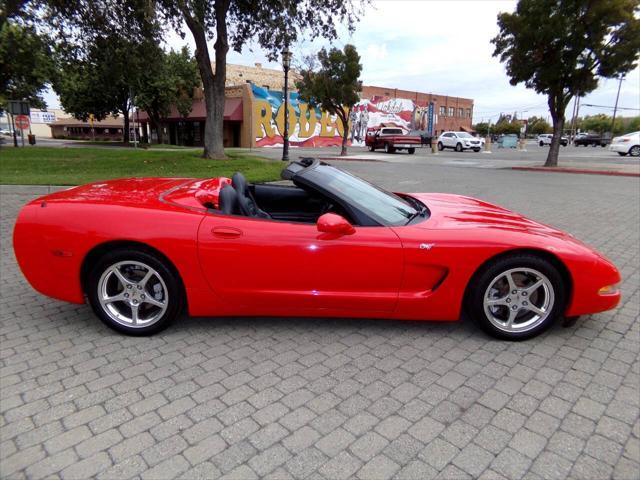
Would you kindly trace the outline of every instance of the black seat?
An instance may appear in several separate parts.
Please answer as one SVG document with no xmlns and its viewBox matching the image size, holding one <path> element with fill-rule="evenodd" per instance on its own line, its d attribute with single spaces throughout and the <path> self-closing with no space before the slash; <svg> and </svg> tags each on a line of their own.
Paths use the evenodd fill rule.
<svg viewBox="0 0 640 480">
<path fill-rule="evenodd" d="M 219 209 L 223 214 L 230 215 L 239 215 L 238 196 L 236 191 L 231 185 L 226 185 L 220 190 L 218 202 L 219 204 Z"/>
<path fill-rule="evenodd" d="M 237 193 L 239 210 L 241 214 L 249 217 L 264 218 L 271 218 L 269 214 L 258 207 L 253 196 L 253 195 L 245 178 L 241 173 L 237 172 L 232 175 L 232 185 L 235 189 Z"/>
</svg>

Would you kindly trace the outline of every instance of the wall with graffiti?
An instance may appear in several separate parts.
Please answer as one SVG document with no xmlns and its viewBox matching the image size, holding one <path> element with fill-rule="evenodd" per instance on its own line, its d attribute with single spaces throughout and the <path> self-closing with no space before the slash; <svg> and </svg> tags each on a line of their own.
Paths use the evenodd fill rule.
<svg viewBox="0 0 640 480">
<path fill-rule="evenodd" d="M 425 130 L 432 133 L 436 120 L 433 104 L 422 103 L 409 99 L 378 97 L 359 101 L 350 112 L 349 131 L 349 144 L 354 145 L 364 145 L 364 139 L 368 128 L 384 126 L 397 126 L 408 132 L 412 130 Z M 339 146 L 342 142 L 342 123 L 334 116 L 311 106 L 299 99 L 297 92 L 291 92 L 289 104 L 289 139 L 292 146 L 314 147 L 327 146 Z M 281 146 L 284 129 L 284 108 L 282 92 L 268 90 L 252 84 L 254 129 L 257 147 Z"/>
</svg>

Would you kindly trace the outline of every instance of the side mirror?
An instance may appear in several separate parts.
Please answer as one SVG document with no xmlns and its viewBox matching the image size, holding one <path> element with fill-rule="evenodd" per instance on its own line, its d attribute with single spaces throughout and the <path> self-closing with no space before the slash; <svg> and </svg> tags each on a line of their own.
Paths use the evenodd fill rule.
<svg viewBox="0 0 640 480">
<path fill-rule="evenodd" d="M 326 213 L 318 218 L 317 225 L 317 230 L 321 232 L 340 235 L 349 235 L 355 233 L 355 228 L 342 216 L 332 213 Z"/>
</svg>

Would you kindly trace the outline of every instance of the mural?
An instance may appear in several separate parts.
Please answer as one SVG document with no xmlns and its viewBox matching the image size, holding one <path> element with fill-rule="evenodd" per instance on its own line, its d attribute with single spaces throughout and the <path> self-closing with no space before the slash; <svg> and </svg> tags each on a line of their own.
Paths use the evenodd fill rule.
<svg viewBox="0 0 640 480">
<path fill-rule="evenodd" d="M 339 146 L 342 142 L 343 131 L 341 122 L 336 117 L 326 112 L 322 112 L 299 99 L 297 92 L 291 92 L 289 102 L 289 123 L 288 128 L 290 145 L 304 147 Z M 254 100 L 253 105 L 253 114 L 256 139 L 256 146 L 261 147 L 281 146 L 283 142 L 284 122 L 284 105 L 282 92 L 268 90 L 252 84 Z"/>
<path fill-rule="evenodd" d="M 433 103 L 416 102 L 415 100 L 400 98 L 373 97 L 370 99 L 361 101 L 354 106 L 350 114 L 350 130 L 349 137 L 351 145 L 363 146 L 367 128 L 378 128 L 382 126 L 399 127 L 406 132 L 414 130 L 422 130 L 432 133 L 435 125 L 434 107 Z"/>
<path fill-rule="evenodd" d="M 400 98 L 373 97 L 373 98 L 361 101 L 354 106 L 349 117 L 349 144 L 357 146 L 363 145 L 367 129 L 383 126 L 392 126 L 399 127 L 408 132 L 412 130 L 422 130 L 433 132 L 436 121 L 433 104 Z M 313 107 L 299 99 L 297 92 L 291 92 L 289 104 L 289 135 L 290 145 L 305 147 L 340 146 L 342 142 L 342 124 L 336 117 Z M 257 147 L 281 146 L 284 129 L 284 109 L 282 92 L 268 90 L 252 84 L 254 100 L 253 105 L 253 115 Z"/>
</svg>

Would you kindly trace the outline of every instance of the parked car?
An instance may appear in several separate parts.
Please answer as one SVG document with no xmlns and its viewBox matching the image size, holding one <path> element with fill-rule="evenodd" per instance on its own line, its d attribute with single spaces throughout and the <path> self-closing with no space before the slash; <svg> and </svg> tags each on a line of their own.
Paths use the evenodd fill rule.
<svg viewBox="0 0 640 480">
<path fill-rule="evenodd" d="M 599 146 L 606 147 L 609 143 L 607 138 L 599 134 L 580 134 L 575 136 L 574 142 L 574 146 L 585 146 L 585 147 L 590 145 L 594 147 Z"/>
<path fill-rule="evenodd" d="M 481 140 L 466 132 L 447 131 L 449 132 L 444 132 L 439 136 L 437 145 L 439 150 L 441 151 L 446 148 L 449 148 L 459 152 L 466 150 L 473 150 L 478 153 L 481 150 L 482 146 Z"/>
<path fill-rule="evenodd" d="M 553 134 L 541 134 L 537 136 L 537 141 L 539 145 L 539 146 L 550 145 L 553 137 Z M 565 147 L 568 145 L 569 141 L 568 137 L 567 137 L 563 135 L 560 140 L 560 144 Z"/>
<path fill-rule="evenodd" d="M 422 140 L 420 135 L 415 135 L 405 134 L 401 127 L 383 127 L 381 128 L 375 127 L 373 128 L 368 128 L 365 139 L 365 145 L 369 147 L 369 150 L 373 152 L 377 149 L 383 148 L 386 153 L 393 153 L 396 151 L 407 150 L 409 154 L 414 154 L 416 148 L 422 147 Z"/>
<path fill-rule="evenodd" d="M 633 132 L 615 138 L 614 136 L 608 150 L 616 152 L 621 156 L 626 156 L 627 154 L 634 157 L 640 157 L 640 132 Z"/>
<path fill-rule="evenodd" d="M 412 320 L 456 321 L 464 312 L 490 334 L 504 339 L 520 340 L 540 334 L 558 320 L 611 309 L 618 305 L 620 274 L 610 261 L 572 236 L 501 207 L 466 196 L 438 193 L 390 193 L 342 170 L 312 158 L 290 163 L 281 175 L 293 185 L 248 184 L 241 174 L 210 179 L 138 178 L 103 181 L 53 193 L 29 202 L 18 214 L 12 242 L 18 263 L 29 283 L 42 294 L 79 305 L 88 301 L 98 317 L 108 326 L 127 335 L 149 335 L 164 329 L 185 310 L 192 316 L 288 316 L 390 318 Z"/>
</svg>

